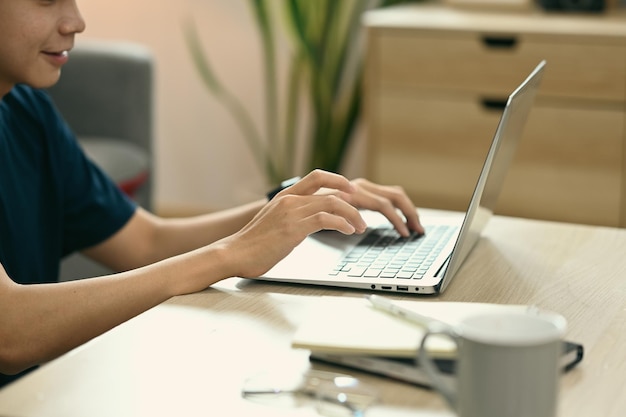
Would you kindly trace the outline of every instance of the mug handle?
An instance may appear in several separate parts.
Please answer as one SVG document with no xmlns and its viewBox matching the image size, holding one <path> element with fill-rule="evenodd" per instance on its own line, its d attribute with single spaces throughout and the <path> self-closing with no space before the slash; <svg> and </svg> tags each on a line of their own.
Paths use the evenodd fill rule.
<svg viewBox="0 0 626 417">
<path fill-rule="evenodd" d="M 457 402 L 457 393 L 454 387 L 442 378 L 441 374 L 426 350 L 426 342 L 429 337 L 433 335 L 443 335 L 448 337 L 454 341 L 457 346 L 457 352 L 459 347 L 459 337 L 451 327 L 442 323 L 438 323 L 434 322 L 429 324 L 421 342 L 419 353 L 419 365 L 422 366 L 430 378 L 433 385 L 443 396 L 453 410 L 456 410 Z"/>
</svg>

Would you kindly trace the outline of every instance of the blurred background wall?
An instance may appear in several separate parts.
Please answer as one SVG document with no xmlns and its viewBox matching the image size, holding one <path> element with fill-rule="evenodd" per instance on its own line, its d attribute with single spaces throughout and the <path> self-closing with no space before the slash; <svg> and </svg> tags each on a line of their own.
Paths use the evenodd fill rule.
<svg viewBox="0 0 626 417">
<path fill-rule="evenodd" d="M 209 52 L 214 69 L 223 82 L 247 105 L 255 121 L 259 123 L 263 120 L 263 97 L 260 44 L 247 0 L 79 0 L 78 4 L 87 23 L 87 29 L 76 41 L 112 39 L 129 40 L 147 45 L 154 53 L 156 60 L 155 143 L 155 211 L 165 215 L 189 214 L 228 207 L 262 197 L 268 186 L 256 167 L 235 123 L 224 109 L 205 89 L 196 73 L 184 41 L 183 26 L 186 19 L 194 18 L 205 46 Z M 357 148 L 355 162 L 349 162 L 345 174 L 352 176 L 362 175 Z M 289 49 L 285 40 L 284 48 L 278 48 L 279 61 L 284 61 Z"/>
</svg>

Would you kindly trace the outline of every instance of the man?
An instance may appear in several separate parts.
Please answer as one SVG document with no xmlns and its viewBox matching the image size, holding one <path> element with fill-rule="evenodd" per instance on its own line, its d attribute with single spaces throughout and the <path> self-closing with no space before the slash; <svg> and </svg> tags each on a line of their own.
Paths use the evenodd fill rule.
<svg viewBox="0 0 626 417">
<path fill-rule="evenodd" d="M 308 235 L 325 228 L 347 234 L 360 233 L 367 227 L 356 208 L 378 210 L 386 216 L 401 234 L 408 235 L 410 230 L 423 232 L 414 206 L 401 189 L 377 185 L 363 179 L 349 181 L 340 175 L 317 170 L 278 194 L 270 201 L 259 201 L 225 211 L 187 219 L 162 219 L 138 207 L 121 193 L 107 176 L 87 159 L 45 93 L 40 90 L 55 83 L 74 43 L 74 36 L 86 29 L 75 0 L 0 0 L 0 167 L 0 374 L 14 374 L 54 358 L 173 296 L 202 290 L 222 279 L 235 276 L 253 278 L 265 273 Z M 69 282 L 57 282 L 59 261 L 64 255 L 79 251 L 121 273 L 113 275 Z M 0 375 L 0 385 L 9 379 Z"/>
</svg>

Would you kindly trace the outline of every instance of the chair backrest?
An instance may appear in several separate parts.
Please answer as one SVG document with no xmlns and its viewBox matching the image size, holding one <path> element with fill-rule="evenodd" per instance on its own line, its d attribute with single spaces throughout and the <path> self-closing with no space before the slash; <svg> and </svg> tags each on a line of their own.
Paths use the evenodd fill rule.
<svg viewBox="0 0 626 417">
<path fill-rule="evenodd" d="M 94 41 L 78 44 L 70 54 L 70 60 L 63 68 L 59 82 L 49 89 L 51 96 L 77 136 L 103 136 L 131 140 L 147 150 L 152 150 L 153 110 L 153 57 L 149 49 L 139 44 L 117 41 Z"/>
<path fill-rule="evenodd" d="M 104 138 L 126 142 L 137 146 L 143 150 L 151 162 L 153 158 L 153 107 L 154 59 L 151 51 L 143 45 L 122 41 L 90 41 L 78 44 L 71 52 L 69 62 L 63 67 L 60 80 L 48 90 L 57 107 L 76 135 L 79 140 L 86 138 Z M 151 209 L 152 186 L 150 178 L 142 187 L 141 196 L 138 200 L 144 208 Z"/>
</svg>

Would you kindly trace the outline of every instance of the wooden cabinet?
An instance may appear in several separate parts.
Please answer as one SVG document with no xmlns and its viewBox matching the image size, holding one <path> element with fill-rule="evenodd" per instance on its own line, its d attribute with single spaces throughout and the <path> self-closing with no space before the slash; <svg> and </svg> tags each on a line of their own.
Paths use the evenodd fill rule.
<svg viewBox="0 0 626 417">
<path fill-rule="evenodd" d="M 625 117 L 626 107 L 626 18 L 620 14 L 588 16 L 558 15 L 535 12 L 512 14 L 457 10 L 436 5 L 420 4 L 372 11 L 366 15 L 367 39 L 365 75 L 365 116 L 368 138 L 367 175 L 377 182 L 403 185 L 418 206 L 459 210 L 466 208 L 507 97 L 542 58 L 547 61 L 546 72 L 514 161 L 505 181 L 497 212 L 501 214 L 561 221 L 626 227 Z"/>
</svg>

